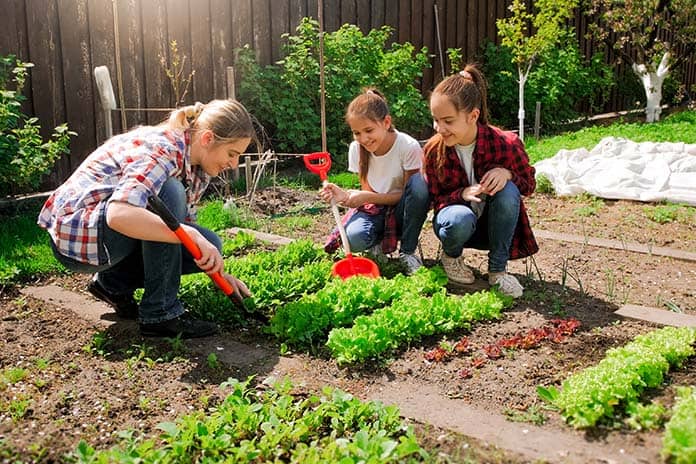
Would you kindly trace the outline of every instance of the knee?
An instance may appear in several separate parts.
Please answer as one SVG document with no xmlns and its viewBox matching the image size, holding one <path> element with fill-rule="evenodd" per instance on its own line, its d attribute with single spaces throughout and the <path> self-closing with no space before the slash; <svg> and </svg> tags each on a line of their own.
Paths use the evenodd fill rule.
<svg viewBox="0 0 696 464">
<path fill-rule="evenodd" d="M 408 197 L 413 200 L 424 202 L 429 202 L 429 196 L 428 187 L 421 173 L 416 173 L 411 176 L 408 181 L 406 185 L 405 192 Z"/>
<path fill-rule="evenodd" d="M 441 240 L 446 239 L 452 239 L 460 241 L 465 241 L 469 239 L 476 229 L 476 216 L 469 208 L 461 206 L 456 214 L 438 214 L 433 222 L 436 234 Z"/>
<path fill-rule="evenodd" d="M 519 208 L 521 199 L 521 195 L 518 188 L 512 181 L 508 181 L 503 189 L 490 198 L 490 206 L 501 212 L 506 212 L 515 213 L 519 211 Z"/>
<path fill-rule="evenodd" d="M 186 193 L 184 185 L 177 179 L 169 177 L 162 186 L 158 195 L 158 196 L 179 221 L 183 221 L 187 214 Z"/>
</svg>

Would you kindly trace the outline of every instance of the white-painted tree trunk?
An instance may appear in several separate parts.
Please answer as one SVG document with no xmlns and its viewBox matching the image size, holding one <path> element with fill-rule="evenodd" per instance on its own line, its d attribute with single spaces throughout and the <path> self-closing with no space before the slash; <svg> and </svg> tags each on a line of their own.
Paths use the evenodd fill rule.
<svg viewBox="0 0 696 464">
<path fill-rule="evenodd" d="M 519 96 L 518 107 L 519 132 L 519 136 L 522 141 L 524 140 L 524 122 L 525 118 L 524 99 L 524 89 L 528 73 L 523 72 L 521 69 L 518 69 Z"/>
<path fill-rule="evenodd" d="M 644 63 L 639 64 L 635 63 L 631 66 L 633 70 L 642 82 L 645 92 L 647 101 L 645 110 L 646 114 L 646 122 L 655 122 L 659 120 L 661 111 L 662 87 L 664 80 L 669 74 L 669 53 L 665 52 L 656 71 L 648 71 L 647 67 Z"/>
</svg>

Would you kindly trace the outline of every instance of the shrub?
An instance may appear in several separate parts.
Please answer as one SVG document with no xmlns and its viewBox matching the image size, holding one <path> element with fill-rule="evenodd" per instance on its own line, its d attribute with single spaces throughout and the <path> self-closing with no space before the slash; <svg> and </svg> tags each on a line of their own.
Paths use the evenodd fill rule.
<svg viewBox="0 0 696 464">
<path fill-rule="evenodd" d="M 430 124 L 427 104 L 420 94 L 418 83 L 424 69 L 429 66 L 426 47 L 416 52 L 414 45 L 393 43 L 388 48 L 385 43 L 393 31 L 389 26 L 373 29 L 365 36 L 356 25 L 344 24 L 338 31 L 324 34 L 326 123 L 328 149 L 333 153 L 345 153 L 347 144 L 351 141 L 350 131 L 344 120 L 345 110 L 349 102 L 367 86 L 376 86 L 387 98 L 396 127 L 414 135 Z M 249 47 L 237 51 L 236 65 L 241 75 L 239 98 L 269 131 L 276 150 L 299 153 L 318 151 L 321 142 L 319 59 L 319 29 L 316 20 L 303 18 L 294 35 L 285 34 L 284 58 L 275 64 L 263 67 L 257 64 Z M 334 157 L 338 169 L 346 166 L 346 157 Z"/>
<path fill-rule="evenodd" d="M 553 129 L 557 124 L 577 118 L 581 115 L 580 109 L 584 107 L 591 112 L 600 111 L 607 99 L 614 82 L 611 68 L 603 63 L 603 55 L 595 54 L 589 60 L 585 61 L 578 50 L 577 41 L 572 31 L 565 31 L 559 45 L 539 56 L 539 64 L 530 73 L 525 89 L 525 113 L 533 118 L 536 102 L 541 101 L 541 125 Z M 484 69 L 489 85 L 489 107 L 492 119 L 499 125 L 510 128 L 517 126 L 518 91 L 517 74 L 509 48 L 488 42 L 484 49 Z"/>
<path fill-rule="evenodd" d="M 68 129 L 66 123 L 56 127 L 48 142 L 43 140 L 37 118 L 29 118 L 22 112 L 21 103 L 25 98 L 22 91 L 26 81 L 28 70 L 34 64 L 23 62 L 11 54 L 0 58 L 0 195 L 16 193 L 27 188 L 37 188 L 43 175 L 47 173 L 61 154 L 70 152 L 68 148 L 70 136 L 76 134 Z M 10 89 L 11 84 L 15 90 Z"/>
</svg>

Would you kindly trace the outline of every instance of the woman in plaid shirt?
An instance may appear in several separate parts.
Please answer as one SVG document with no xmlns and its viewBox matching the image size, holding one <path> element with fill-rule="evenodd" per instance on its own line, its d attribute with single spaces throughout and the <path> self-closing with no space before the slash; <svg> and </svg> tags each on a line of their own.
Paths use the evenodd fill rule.
<svg viewBox="0 0 696 464">
<path fill-rule="evenodd" d="M 223 271 L 220 239 L 214 232 L 195 224 L 197 204 L 213 176 L 217 176 L 224 169 L 237 167 L 240 153 L 245 151 L 255 133 L 250 115 L 239 102 L 232 100 L 215 100 L 204 105 L 200 103 L 173 111 L 167 121 L 157 126 L 143 126 L 113 137 L 89 155 L 65 183 L 55 190 L 45 203 L 37 222 L 50 233 L 54 256 L 70 270 L 95 274 L 87 290 L 112 305 L 119 317 L 139 320 L 141 335 L 191 338 L 210 335 L 218 330 L 214 323 L 193 318 L 186 312 L 177 297 L 182 274 L 204 271 L 210 274 Z M 195 261 L 160 217 L 146 209 L 148 198 L 156 194 L 174 215 L 201 251 L 202 257 Z M 243 295 L 249 296 L 247 285 L 230 275 L 222 274 Z M 145 288 L 139 306 L 134 300 L 133 293 L 136 288 Z"/>
<path fill-rule="evenodd" d="M 515 134 L 503 131 L 488 124 L 485 78 L 475 66 L 468 65 L 460 73 L 450 76 L 437 85 L 430 98 L 430 107 L 437 133 L 428 142 L 424 148 L 424 171 L 435 212 L 433 228 L 443 247 L 442 264 L 450 280 L 462 284 L 474 283 L 474 273 L 463 261 L 463 248 L 488 249 L 488 279 L 490 284 L 498 286 L 501 292 L 516 297 L 522 296 L 523 288 L 515 277 L 506 272 L 507 261 L 532 255 L 538 249 L 521 196 L 531 195 L 535 188 L 535 170 L 530 164 L 522 142 Z"/>
</svg>

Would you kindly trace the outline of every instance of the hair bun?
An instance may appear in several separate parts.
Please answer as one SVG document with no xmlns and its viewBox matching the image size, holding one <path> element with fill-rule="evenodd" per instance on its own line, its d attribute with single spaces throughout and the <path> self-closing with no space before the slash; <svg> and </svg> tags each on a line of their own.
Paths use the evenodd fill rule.
<svg viewBox="0 0 696 464">
<path fill-rule="evenodd" d="M 194 119 L 198 117 L 203 110 L 205 106 L 205 105 L 200 102 L 195 102 L 195 104 L 194 105 L 190 105 L 184 108 L 185 115 L 187 119 Z"/>
</svg>

